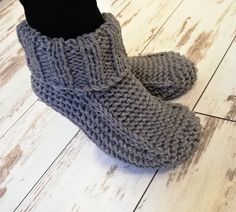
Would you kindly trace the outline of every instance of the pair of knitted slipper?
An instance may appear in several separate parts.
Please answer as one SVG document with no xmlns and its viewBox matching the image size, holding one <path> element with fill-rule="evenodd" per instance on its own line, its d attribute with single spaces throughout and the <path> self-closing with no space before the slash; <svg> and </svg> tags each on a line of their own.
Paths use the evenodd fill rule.
<svg viewBox="0 0 236 212">
<path fill-rule="evenodd" d="M 142 167 L 174 167 L 186 160 L 197 148 L 200 136 L 200 126 L 199 119 L 186 107 L 181 105 L 163 101 L 163 99 L 171 99 L 181 95 L 189 90 L 196 78 L 196 70 L 193 64 L 184 57 L 172 52 L 139 57 L 127 57 L 122 39 L 120 25 L 113 15 L 104 13 L 103 15 L 105 22 L 94 32 L 80 36 L 74 39 L 50 38 L 31 28 L 26 21 L 21 22 L 17 28 L 18 37 L 25 51 L 28 65 L 31 71 L 31 81 L 33 90 L 40 99 L 55 110 L 68 118 L 84 131 L 87 136 L 101 149 L 106 153 L 129 163 Z"/>
</svg>

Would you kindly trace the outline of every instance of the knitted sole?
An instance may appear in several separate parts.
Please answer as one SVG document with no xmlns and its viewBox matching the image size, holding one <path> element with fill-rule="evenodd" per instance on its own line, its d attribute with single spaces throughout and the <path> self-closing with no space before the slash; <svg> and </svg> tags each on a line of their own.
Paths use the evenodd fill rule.
<svg viewBox="0 0 236 212">
<path fill-rule="evenodd" d="M 196 71 L 197 73 L 197 69 L 193 63 L 188 59 L 184 56 L 174 52 L 163 52 L 144 56 L 130 57 L 130 61 L 132 65 L 132 72 L 143 84 L 152 95 L 158 96 L 165 100 L 170 100 L 178 97 L 184 94 L 191 89 L 193 85 L 197 78 Z"/>
</svg>

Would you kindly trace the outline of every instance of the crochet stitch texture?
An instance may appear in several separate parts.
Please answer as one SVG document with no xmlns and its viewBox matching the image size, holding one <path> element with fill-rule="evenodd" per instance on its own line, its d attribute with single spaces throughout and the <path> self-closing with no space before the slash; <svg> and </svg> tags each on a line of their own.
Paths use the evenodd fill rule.
<svg viewBox="0 0 236 212">
<path fill-rule="evenodd" d="M 200 131 L 199 119 L 186 107 L 176 104 L 169 103 L 151 95 L 143 86 L 141 82 L 131 73 L 131 63 L 126 55 L 120 31 L 120 26 L 111 14 L 103 14 L 105 21 L 95 32 L 79 36 L 75 39 L 49 38 L 42 35 L 28 25 L 26 21 L 21 22 L 17 27 L 17 33 L 20 41 L 25 51 L 28 65 L 31 71 L 31 77 L 32 87 L 36 95 L 44 102 L 79 126 L 96 145 L 106 153 L 122 160 L 141 167 L 174 167 L 187 159 L 196 149 L 199 143 Z"/>
</svg>

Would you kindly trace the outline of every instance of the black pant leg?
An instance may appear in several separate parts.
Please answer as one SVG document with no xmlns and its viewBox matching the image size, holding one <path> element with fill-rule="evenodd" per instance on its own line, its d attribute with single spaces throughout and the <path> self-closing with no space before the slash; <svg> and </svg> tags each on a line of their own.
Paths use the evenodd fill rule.
<svg viewBox="0 0 236 212">
<path fill-rule="evenodd" d="M 33 0 L 20 0 L 20 1 L 24 8 L 27 22 L 33 28 L 50 37 L 62 37 L 65 39 L 74 38 L 78 36 L 83 34 L 92 32 L 105 22 L 104 21 L 100 12 L 97 6 L 96 0 Z"/>
</svg>

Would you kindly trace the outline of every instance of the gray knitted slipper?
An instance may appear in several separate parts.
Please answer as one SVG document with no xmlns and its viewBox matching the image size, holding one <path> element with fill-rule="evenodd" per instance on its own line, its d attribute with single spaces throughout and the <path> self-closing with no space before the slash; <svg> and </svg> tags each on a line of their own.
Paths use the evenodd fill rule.
<svg viewBox="0 0 236 212">
<path fill-rule="evenodd" d="M 184 94 L 191 89 L 193 85 L 197 78 L 196 74 L 197 70 L 194 64 L 184 56 L 174 52 L 160 52 L 162 53 L 153 54 L 144 56 L 130 57 L 130 61 L 132 65 L 131 69 L 133 74 L 140 80 L 150 93 L 156 96 L 160 96 L 162 99 L 169 100 L 176 98 Z"/>
<path fill-rule="evenodd" d="M 31 77 L 32 87 L 36 95 L 44 102 L 79 126 L 94 143 L 106 153 L 129 163 L 142 167 L 174 167 L 187 159 L 196 149 L 199 143 L 200 131 L 199 119 L 186 107 L 176 104 L 171 104 L 153 96 L 145 89 L 140 81 L 131 73 L 130 62 L 126 56 L 120 32 L 120 26 L 110 14 L 104 14 L 105 23 L 94 32 L 73 39 L 65 40 L 56 38 L 52 39 L 42 35 L 28 25 L 26 21 L 21 22 L 17 28 L 18 37 L 25 51 L 28 65 L 31 71 Z"/>
</svg>

